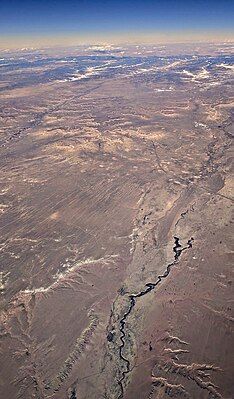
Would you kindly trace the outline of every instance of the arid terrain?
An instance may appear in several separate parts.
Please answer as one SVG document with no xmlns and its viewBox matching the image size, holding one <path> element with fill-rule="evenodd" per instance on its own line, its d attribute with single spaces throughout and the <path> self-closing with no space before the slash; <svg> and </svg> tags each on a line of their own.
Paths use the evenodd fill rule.
<svg viewBox="0 0 234 399">
<path fill-rule="evenodd" d="M 162 46 L 100 46 L 48 49 L 27 49 L 0 52 L 0 228 L 1 358 L 0 397 L 4 399 L 160 399 L 175 398 L 198 399 L 230 399 L 234 397 L 233 375 L 234 363 L 232 266 L 233 262 L 232 222 L 233 186 L 232 172 L 233 104 L 233 47 L 231 43 L 222 44 Z"/>
</svg>

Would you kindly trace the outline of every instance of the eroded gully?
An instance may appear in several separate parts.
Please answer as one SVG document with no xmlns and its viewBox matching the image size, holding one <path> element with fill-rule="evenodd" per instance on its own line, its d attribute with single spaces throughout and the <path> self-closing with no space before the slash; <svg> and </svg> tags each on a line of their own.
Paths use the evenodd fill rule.
<svg viewBox="0 0 234 399">
<path fill-rule="evenodd" d="M 184 248 L 180 243 L 179 237 L 174 236 L 174 244 L 173 248 L 174 256 L 174 261 L 167 265 L 165 272 L 157 278 L 156 282 L 150 282 L 145 285 L 146 288 L 138 293 L 129 295 L 129 299 L 130 303 L 128 309 L 123 316 L 120 321 L 120 339 L 121 343 L 119 347 L 119 353 L 120 359 L 126 364 L 126 369 L 122 373 L 122 375 L 118 383 L 120 387 L 120 394 L 117 399 L 123 398 L 124 392 L 124 388 L 123 383 L 126 376 L 130 371 L 130 361 L 125 357 L 123 353 L 125 345 L 125 339 L 126 335 L 125 328 L 127 319 L 130 314 L 136 303 L 137 298 L 141 297 L 147 294 L 156 288 L 160 284 L 163 279 L 167 278 L 170 273 L 172 267 L 177 263 L 179 258 L 183 252 L 192 247 L 193 240 L 192 236 L 187 242 L 187 244 Z"/>
</svg>

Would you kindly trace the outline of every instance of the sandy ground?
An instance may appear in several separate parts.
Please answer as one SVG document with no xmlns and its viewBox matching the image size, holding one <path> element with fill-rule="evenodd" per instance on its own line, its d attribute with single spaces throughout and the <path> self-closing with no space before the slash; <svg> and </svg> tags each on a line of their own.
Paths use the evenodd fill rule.
<svg viewBox="0 0 234 399">
<path fill-rule="evenodd" d="M 96 76 L 77 80 L 30 83 L 15 88 L 15 80 L 21 84 L 18 74 L 14 79 L 10 71 L 3 76 L 3 84 L 11 85 L 1 91 L 0 226 L 1 271 L 0 276 L 1 304 L 1 365 L 0 392 L 3 399 L 102 399 L 214 398 L 229 399 L 233 398 L 233 322 L 232 305 L 233 295 L 232 274 L 233 252 L 231 215 L 233 198 L 232 159 L 232 125 L 231 69 L 220 67 L 220 57 L 209 73 L 194 69 L 194 59 L 166 60 L 164 65 L 152 66 L 145 72 L 140 69 L 121 75 Z M 211 52 L 213 57 L 220 56 L 220 45 Z M 198 61 L 206 64 L 204 48 Z M 131 48 L 128 56 L 133 58 L 135 49 Z"/>
</svg>

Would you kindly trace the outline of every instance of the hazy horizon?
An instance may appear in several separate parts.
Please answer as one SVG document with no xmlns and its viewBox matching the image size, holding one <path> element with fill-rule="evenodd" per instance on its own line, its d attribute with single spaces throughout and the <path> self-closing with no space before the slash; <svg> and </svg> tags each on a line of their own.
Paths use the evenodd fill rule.
<svg viewBox="0 0 234 399">
<path fill-rule="evenodd" d="M 228 0 L 224 2 L 213 0 L 204 1 L 166 0 L 162 2 L 150 0 L 140 1 L 136 0 L 118 1 L 114 0 L 78 1 L 71 0 L 67 1 L 61 0 L 48 2 L 35 0 L 12 0 L 1 2 L 0 11 L 0 48 L 38 47 L 64 45 L 77 45 L 103 43 L 114 44 L 122 43 L 133 44 L 139 43 L 146 44 L 163 44 L 168 43 L 234 41 L 233 17 L 234 11 L 233 2 Z"/>
</svg>

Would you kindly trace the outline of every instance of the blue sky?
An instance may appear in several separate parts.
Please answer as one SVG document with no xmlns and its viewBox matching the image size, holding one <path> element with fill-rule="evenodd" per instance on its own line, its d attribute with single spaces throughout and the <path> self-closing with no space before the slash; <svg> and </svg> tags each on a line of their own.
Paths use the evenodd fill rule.
<svg viewBox="0 0 234 399">
<path fill-rule="evenodd" d="M 146 32 L 162 32 L 170 34 L 177 31 L 211 32 L 233 32 L 234 6 L 234 1 L 226 0 L 186 0 L 146 0 L 142 1 L 136 0 L 66 0 L 0 0 L 0 32 L 5 38 L 9 37 L 41 35 L 51 36 L 62 35 L 83 35 L 116 34 Z"/>
</svg>

